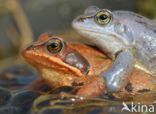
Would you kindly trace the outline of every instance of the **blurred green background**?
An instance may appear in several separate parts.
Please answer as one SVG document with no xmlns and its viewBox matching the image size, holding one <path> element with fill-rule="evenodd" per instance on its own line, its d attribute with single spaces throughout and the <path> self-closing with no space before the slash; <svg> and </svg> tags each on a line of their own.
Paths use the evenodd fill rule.
<svg viewBox="0 0 156 114">
<path fill-rule="evenodd" d="M 28 44 L 34 40 L 42 33 L 47 31 L 51 31 L 57 35 L 62 36 L 66 39 L 69 40 L 76 40 L 76 41 L 81 37 L 73 31 L 71 27 L 71 23 L 74 18 L 75 17 L 83 12 L 88 6 L 93 5 L 97 6 L 101 8 L 106 8 L 112 10 L 127 10 L 139 13 L 152 19 L 156 19 L 156 0 L 0 0 L 0 67 L 4 67 L 9 65 L 12 64 L 20 62 L 19 55 L 20 50 L 23 46 Z"/>
</svg>

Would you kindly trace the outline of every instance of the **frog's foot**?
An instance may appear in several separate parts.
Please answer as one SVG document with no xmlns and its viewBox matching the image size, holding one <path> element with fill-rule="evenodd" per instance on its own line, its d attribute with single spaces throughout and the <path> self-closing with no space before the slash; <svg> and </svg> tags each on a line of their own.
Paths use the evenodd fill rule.
<svg viewBox="0 0 156 114">
<path fill-rule="evenodd" d="M 105 78 L 107 90 L 109 92 L 118 92 L 122 89 L 121 88 L 125 87 L 128 82 L 130 74 L 131 74 L 134 64 L 134 61 L 133 56 L 129 50 L 125 50 L 121 52 L 117 55 L 117 56 L 115 61 L 111 68 L 107 71 L 101 74 Z"/>
<path fill-rule="evenodd" d="M 101 78 L 103 77 L 97 76 L 90 76 L 90 77 L 86 83 L 85 82 L 85 86 L 84 84 L 78 91 L 77 94 L 78 96 L 91 97 L 95 97 L 99 96 L 103 94 L 105 90 L 105 84 L 103 79 Z"/>
</svg>

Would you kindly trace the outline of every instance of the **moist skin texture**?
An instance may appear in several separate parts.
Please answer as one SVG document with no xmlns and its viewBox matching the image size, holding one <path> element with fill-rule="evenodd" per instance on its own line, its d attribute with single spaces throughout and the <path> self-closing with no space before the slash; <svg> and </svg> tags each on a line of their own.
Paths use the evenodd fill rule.
<svg viewBox="0 0 156 114">
<path fill-rule="evenodd" d="M 50 33 L 44 33 L 46 34 L 42 34 L 39 38 L 38 41 L 33 43 L 24 49 L 22 50 L 22 54 L 25 59 L 38 70 L 41 77 L 44 82 L 45 83 L 49 85 L 53 88 L 56 88 L 66 86 L 71 86 L 78 89 L 78 90 L 75 95 L 90 97 L 96 97 L 106 92 L 105 83 L 103 79 L 100 74 L 102 73 L 100 72 L 106 71 L 112 65 L 112 61 L 106 56 L 101 52 L 91 47 L 86 46 L 86 45 L 75 43 L 66 43 L 67 46 L 75 52 L 77 52 L 82 56 L 78 56 L 82 59 L 77 59 L 80 60 L 85 58 L 89 63 L 90 68 L 87 74 L 83 74 L 78 68 L 71 66 L 71 64 L 66 63 L 65 64 L 59 56 L 53 55 L 46 51 L 46 50 L 43 44 L 47 42 L 49 38 L 58 38 L 63 40 L 63 39 L 56 36 L 50 35 L 48 34 Z M 146 93 L 150 91 L 155 91 L 156 85 L 156 81 L 155 77 L 151 77 L 148 73 L 145 73 L 140 70 L 136 69 L 133 69 L 133 71 L 128 83 L 125 88 L 124 88 L 119 92 L 116 94 L 114 94 L 114 96 L 119 98 L 120 97 L 123 99 L 131 96 L 134 95 Z M 42 87 L 43 81 L 37 81 L 31 85 L 31 88 L 35 88 L 35 86 L 37 86 Z M 36 53 L 37 51 L 37 54 L 33 54 Z"/>
<path fill-rule="evenodd" d="M 22 54 L 25 59 L 38 70 L 41 76 L 41 78 L 53 88 L 58 88 L 64 86 L 74 86 L 79 89 L 78 90 L 77 95 L 90 96 L 96 96 L 100 94 L 104 91 L 105 86 L 104 85 L 103 79 L 98 77 L 98 75 L 100 71 L 105 69 L 106 68 L 104 64 L 98 65 L 96 65 L 95 62 L 99 63 L 97 62 L 99 61 L 92 61 L 95 60 L 89 57 L 91 56 L 86 54 L 88 53 L 94 53 L 94 55 L 95 56 L 101 53 L 99 52 L 94 51 L 94 50 L 90 52 L 89 48 L 85 46 L 77 45 L 66 43 L 63 39 L 48 33 L 44 33 L 39 37 L 38 41 L 33 43 L 22 50 Z M 63 46 L 62 50 L 57 53 L 52 53 L 47 50 L 47 44 L 49 44 L 49 42 L 53 42 L 53 38 L 57 39 L 62 42 L 64 46 Z M 93 91 L 88 93 L 87 91 L 79 92 L 83 90 L 83 88 L 89 88 L 87 87 L 91 87 L 95 88 Z M 84 49 L 85 50 L 86 56 L 82 56 L 79 52 L 84 53 Z M 73 48 L 77 46 L 76 50 Z M 76 51 L 78 50 L 82 50 L 80 52 Z M 91 59 L 87 60 L 86 57 Z M 95 64 L 94 66 L 90 66 L 94 64 Z M 51 45 L 54 46 L 55 48 L 55 45 Z M 108 62 L 110 62 L 109 59 Z"/>
<path fill-rule="evenodd" d="M 91 44 L 96 46 L 97 47 L 105 53 L 112 59 L 114 60 L 114 62 L 111 68 L 101 74 L 104 78 L 106 80 L 106 84 L 108 91 L 113 92 L 118 92 L 122 89 L 121 88 L 125 87 L 128 82 L 130 76 L 134 67 L 134 66 L 140 69 L 145 72 L 149 73 L 152 76 L 156 76 L 156 23 L 153 21 L 147 18 L 132 12 L 126 11 L 114 11 L 112 12 L 106 9 L 99 9 L 98 7 L 92 6 L 85 10 L 84 14 L 81 15 L 74 19 L 72 23 L 74 29 L 75 29 L 88 40 Z M 99 12 L 106 12 L 110 14 L 111 16 L 111 20 L 106 24 L 101 25 L 97 22 L 95 18 Z"/>
</svg>

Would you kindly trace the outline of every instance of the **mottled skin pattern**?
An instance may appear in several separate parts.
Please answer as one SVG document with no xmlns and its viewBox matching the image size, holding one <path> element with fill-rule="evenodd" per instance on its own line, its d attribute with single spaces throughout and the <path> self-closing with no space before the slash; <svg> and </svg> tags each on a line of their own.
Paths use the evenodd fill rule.
<svg viewBox="0 0 156 114">
<path fill-rule="evenodd" d="M 109 56 L 111 58 L 115 61 L 111 68 L 107 71 L 102 73 L 102 76 L 105 78 L 108 91 L 113 92 L 117 92 L 127 84 L 133 68 L 135 66 L 146 72 L 148 72 L 152 76 L 156 76 L 156 23 L 153 21 L 147 18 L 132 12 L 126 11 L 114 11 L 112 12 L 108 10 L 104 9 L 100 9 L 94 6 L 90 6 L 92 7 L 87 8 L 83 14 L 79 16 L 75 19 L 74 20 L 72 24 L 75 29 L 82 35 L 88 39 L 91 43 L 91 44 L 96 46 Z M 102 25 L 101 25 L 95 21 L 95 17 L 100 11 L 109 13 L 111 15 L 111 19 L 109 23 Z"/>
</svg>

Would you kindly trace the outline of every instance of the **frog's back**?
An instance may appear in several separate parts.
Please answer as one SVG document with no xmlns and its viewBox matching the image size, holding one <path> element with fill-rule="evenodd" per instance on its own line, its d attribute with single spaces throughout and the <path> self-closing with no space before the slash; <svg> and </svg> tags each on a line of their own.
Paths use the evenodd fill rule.
<svg viewBox="0 0 156 114">
<path fill-rule="evenodd" d="M 154 34 L 154 33 L 150 31 L 147 31 L 145 32 L 136 40 L 135 47 L 137 49 L 137 53 L 136 55 L 138 59 L 138 61 L 139 61 L 146 67 L 149 72 L 151 72 L 155 77 L 156 75 L 156 34 Z"/>
<path fill-rule="evenodd" d="M 143 67 L 154 76 L 156 76 L 156 22 L 145 17 L 132 12 L 126 11 L 115 11 L 114 13 L 124 19 L 128 20 L 129 23 L 125 25 L 127 25 L 127 26 L 131 31 L 133 35 L 134 42 L 134 47 L 136 50 L 136 56 L 135 54 L 137 61 L 139 61 L 143 66 Z"/>
</svg>

